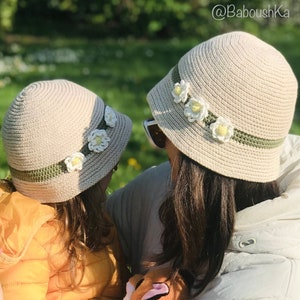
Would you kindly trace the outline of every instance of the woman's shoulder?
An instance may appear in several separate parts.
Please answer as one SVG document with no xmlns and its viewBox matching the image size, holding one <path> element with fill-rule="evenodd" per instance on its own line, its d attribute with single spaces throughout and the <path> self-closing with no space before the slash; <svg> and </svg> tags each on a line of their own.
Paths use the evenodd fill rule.
<svg viewBox="0 0 300 300">
<path fill-rule="evenodd" d="M 130 196 L 134 194 L 138 195 L 138 198 L 141 198 L 141 195 L 146 196 L 150 191 L 152 195 L 157 190 L 161 190 L 161 186 L 167 187 L 170 181 L 170 176 L 171 170 L 169 162 L 165 162 L 157 166 L 150 167 L 144 171 L 124 187 L 120 189 L 113 193 L 110 197 L 112 200 L 115 196 L 119 197 L 120 195 L 125 196 Z"/>
<path fill-rule="evenodd" d="M 268 253 L 254 254 L 239 252 L 229 252 L 230 259 L 225 259 L 222 270 L 218 276 L 210 282 L 202 294 L 194 300 L 229 299 L 243 300 L 250 299 L 299 299 L 300 291 L 299 281 L 300 279 L 300 261 L 288 258 L 280 255 L 276 255 Z M 282 274 L 282 276 L 274 276 L 274 274 Z M 243 288 L 247 285 L 247 289 Z"/>
<path fill-rule="evenodd" d="M 153 166 L 147 169 L 136 178 L 136 180 L 151 179 L 156 180 L 154 179 L 158 179 L 158 181 L 161 181 L 162 179 L 167 180 L 171 179 L 170 178 L 171 169 L 170 164 L 169 162 L 165 162 L 155 166 Z"/>
</svg>

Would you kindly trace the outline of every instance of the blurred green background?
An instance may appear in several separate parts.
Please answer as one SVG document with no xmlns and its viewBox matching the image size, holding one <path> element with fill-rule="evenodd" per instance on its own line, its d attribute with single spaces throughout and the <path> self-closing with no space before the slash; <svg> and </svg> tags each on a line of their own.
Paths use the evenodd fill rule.
<svg viewBox="0 0 300 300">
<path fill-rule="evenodd" d="M 270 43 L 280 50 L 290 63 L 298 79 L 300 78 L 300 0 L 274 1 L 227 1 L 189 0 L 185 1 L 175 0 L 71 0 L 0 0 L 0 124 L 10 103 L 21 89 L 33 81 L 58 78 L 65 78 L 87 87 L 103 98 L 112 107 L 130 116 L 134 124 L 131 139 L 110 185 L 110 191 L 124 185 L 143 170 L 166 159 L 165 153 L 152 148 L 145 137 L 141 123 L 151 115 L 145 99 L 147 93 L 155 83 L 161 79 L 186 51 L 201 42 L 215 35 L 234 30 L 243 30 L 254 34 Z M 8 169 L 1 141 L 0 144 L 0 178 L 8 175 Z M 291 133 L 300 133 L 299 107 L 296 111 Z M 215 15 L 223 12 L 222 16 Z"/>
</svg>

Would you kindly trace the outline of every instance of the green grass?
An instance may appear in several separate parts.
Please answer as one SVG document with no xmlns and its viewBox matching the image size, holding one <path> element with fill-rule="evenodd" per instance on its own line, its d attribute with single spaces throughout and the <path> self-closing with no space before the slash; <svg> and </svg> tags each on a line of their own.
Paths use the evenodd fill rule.
<svg viewBox="0 0 300 300">
<path fill-rule="evenodd" d="M 198 43 L 200 39 L 180 40 L 176 39 L 161 41 L 111 40 L 61 39 L 53 39 L 19 36 L 7 37 L 7 43 L 0 47 L 0 123 L 10 103 L 21 89 L 33 81 L 58 78 L 63 78 L 73 81 L 86 87 L 102 97 L 107 104 L 120 111 L 129 115 L 133 121 L 133 132 L 128 146 L 121 160 L 119 168 L 115 174 L 109 189 L 113 190 L 125 184 L 133 178 L 143 170 L 166 159 L 166 154 L 162 151 L 155 150 L 149 145 L 142 128 L 141 121 L 151 116 L 145 97 L 147 93 L 153 85 L 161 79 L 186 51 Z M 265 30 L 260 33 L 261 37 L 275 46 L 285 55 L 292 66 L 298 79 L 300 78 L 300 34 L 295 30 Z M 4 156 L 2 143 L 0 141 L 0 177 L 4 177 L 8 172 L 7 164 Z M 297 110 L 291 132 L 300 134 L 300 118 Z"/>
</svg>

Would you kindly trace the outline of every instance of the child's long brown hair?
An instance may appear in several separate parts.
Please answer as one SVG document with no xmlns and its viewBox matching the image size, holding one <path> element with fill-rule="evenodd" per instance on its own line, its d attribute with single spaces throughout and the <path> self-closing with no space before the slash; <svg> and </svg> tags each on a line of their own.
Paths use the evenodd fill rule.
<svg viewBox="0 0 300 300">
<path fill-rule="evenodd" d="M 85 256 L 87 252 L 96 252 L 102 249 L 111 242 L 111 237 L 110 233 L 113 225 L 108 216 L 103 209 L 103 203 L 106 199 L 105 191 L 102 190 L 100 183 L 99 182 L 79 195 L 68 201 L 57 203 L 46 204 L 55 208 L 56 212 L 56 218 L 61 221 L 62 227 L 60 231 L 60 235 L 68 237 L 65 243 L 65 248 L 69 255 L 69 266 L 71 281 L 70 288 L 78 287 L 84 275 L 85 261 Z M 80 279 L 76 281 L 77 275 L 77 267 L 79 262 L 82 265 Z"/>
</svg>

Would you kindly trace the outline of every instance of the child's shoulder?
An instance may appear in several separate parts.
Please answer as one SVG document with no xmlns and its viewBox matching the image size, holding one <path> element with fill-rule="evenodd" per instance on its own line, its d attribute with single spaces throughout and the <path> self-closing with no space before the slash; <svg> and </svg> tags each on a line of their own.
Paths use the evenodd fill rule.
<svg viewBox="0 0 300 300">
<path fill-rule="evenodd" d="M 0 179 L 0 196 L 4 193 L 11 193 L 16 190 L 15 189 L 13 183 L 9 180 L 4 179 Z"/>
</svg>

